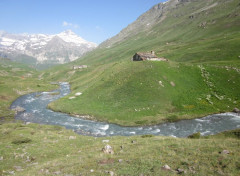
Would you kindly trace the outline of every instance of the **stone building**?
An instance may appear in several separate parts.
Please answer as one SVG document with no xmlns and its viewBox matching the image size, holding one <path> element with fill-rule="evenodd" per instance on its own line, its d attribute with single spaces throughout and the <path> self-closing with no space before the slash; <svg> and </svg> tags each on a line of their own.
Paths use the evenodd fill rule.
<svg viewBox="0 0 240 176">
<path fill-rule="evenodd" d="M 145 52 L 147 53 L 139 52 L 134 55 L 132 60 L 135 61 L 147 61 L 145 60 L 154 61 L 167 61 L 167 59 L 163 58 L 159 58 L 156 56 L 154 51 L 150 51 L 152 52 Z"/>
</svg>

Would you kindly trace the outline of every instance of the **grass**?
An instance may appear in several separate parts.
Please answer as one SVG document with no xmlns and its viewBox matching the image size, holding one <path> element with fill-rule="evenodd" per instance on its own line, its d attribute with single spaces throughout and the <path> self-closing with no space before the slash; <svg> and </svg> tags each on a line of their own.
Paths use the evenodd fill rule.
<svg viewBox="0 0 240 176">
<path fill-rule="evenodd" d="M 196 11 L 196 9 L 204 9 L 206 5 L 210 1 L 202 1 L 191 3 L 186 3 L 186 5 L 171 10 L 164 21 L 154 26 L 147 31 L 137 33 L 120 42 L 114 44 L 114 38 L 110 48 L 101 47 L 91 52 L 79 60 L 73 62 L 66 65 L 56 67 L 44 72 L 44 78 L 51 81 L 70 81 L 72 93 L 68 96 L 54 102 L 49 105 L 51 109 L 71 114 L 90 115 L 101 121 L 106 121 L 127 126 L 147 125 L 160 123 L 168 121 L 174 121 L 199 117 L 215 113 L 232 111 L 236 107 L 240 107 L 240 97 L 238 89 L 240 85 L 239 75 L 240 63 L 239 55 L 240 39 L 239 27 L 240 29 L 238 10 L 239 10 L 238 1 L 234 0 L 227 3 L 224 1 L 213 1 L 219 3 L 216 7 L 208 9 L 204 11 Z M 135 52 L 146 51 L 155 50 L 158 56 L 167 58 L 170 62 L 132 62 L 131 59 Z M 88 65 L 88 69 L 72 71 L 72 66 L 81 64 Z M 82 92 L 82 95 L 72 100 L 67 99 L 77 92 Z M 206 21 L 205 29 L 198 25 Z M 194 12 L 194 20 L 188 17 Z M 160 86 L 160 80 L 164 86 Z"/>
<path fill-rule="evenodd" d="M 116 64 L 106 70 L 99 76 L 89 82 L 85 79 L 93 72 L 86 72 L 87 76 L 81 73 L 84 76 L 82 80 L 78 78 L 78 81 L 73 81 L 71 85 L 72 92 L 69 96 L 73 96 L 77 92 L 83 92 L 83 94 L 75 99 L 69 101 L 68 96 L 59 100 L 50 104 L 49 107 L 57 111 L 66 112 L 72 114 L 87 114 L 98 118 L 96 119 L 124 125 L 133 125 L 153 124 L 165 122 L 198 117 L 213 113 L 217 113 L 226 111 L 230 111 L 235 107 L 239 106 L 240 99 L 237 87 L 240 86 L 239 73 L 234 70 L 214 66 L 207 64 L 185 64 L 173 62 L 133 62 L 130 61 Z M 163 86 L 158 83 L 161 81 Z M 205 78 L 207 74 L 209 78 Z"/>
<path fill-rule="evenodd" d="M 10 104 L 19 96 L 31 92 L 54 89 L 57 85 L 50 85 L 49 82 L 70 81 L 72 93 L 65 97 L 50 104 L 49 107 L 55 110 L 72 114 L 88 114 L 102 120 L 128 126 L 145 125 L 198 117 L 213 113 L 229 111 L 240 106 L 240 97 L 239 90 L 240 82 L 239 71 L 240 67 L 239 52 L 240 37 L 239 28 L 239 1 L 235 0 L 227 1 L 206 1 L 187 3 L 172 10 L 163 22 L 146 31 L 141 31 L 116 44 L 112 44 L 110 48 L 99 48 L 88 54 L 80 60 L 65 65 L 61 65 L 39 73 L 22 65 L 16 65 L 6 60 L 0 60 L 0 117 L 6 119 L 13 119 L 13 113 L 9 108 Z M 34 124 L 13 123 L 7 122 L 0 124 L 0 175 L 109 175 L 110 170 L 117 175 L 178 175 L 176 170 L 181 168 L 185 171 L 184 175 L 240 175 L 240 166 L 239 129 L 211 136 L 203 137 L 196 134 L 191 138 L 184 139 L 149 135 L 126 137 L 110 137 L 98 138 L 77 135 L 72 131 L 60 127 Z M 155 50 L 158 56 L 168 58 L 170 62 L 132 62 L 131 57 L 137 52 Z M 102 140 L 109 140 L 108 144 L 112 146 L 114 151 L 113 155 L 103 154 L 102 149 L 106 144 Z M 216 7 L 195 13 L 197 9 L 202 9 L 209 3 L 219 3 Z M 88 65 L 88 69 L 72 71 L 72 65 Z M 68 98 L 78 92 L 83 92 L 77 98 L 70 100 Z M 171 167 L 171 172 L 161 169 L 166 164 Z M 228 150 L 230 154 L 222 154 L 222 150 Z M 206 22 L 205 28 L 198 25 Z M 194 19 L 188 18 L 194 12 Z"/>
<path fill-rule="evenodd" d="M 97 138 L 77 135 L 71 131 L 60 127 L 34 124 L 9 123 L 0 125 L 0 155 L 3 159 L 0 162 L 0 175 L 7 175 L 14 172 L 17 175 L 110 175 L 106 172 L 111 171 L 118 175 L 134 175 L 139 176 L 140 174 L 147 175 L 177 175 L 175 170 L 179 168 L 187 172 L 183 175 L 238 175 L 240 171 L 239 148 L 240 140 L 230 136 L 225 136 L 221 138 L 213 136 L 209 139 L 184 139 L 147 135 L 142 136 L 122 137 L 111 137 Z M 101 150 L 106 144 L 102 140 L 109 140 L 109 145 L 113 147 L 114 155 L 104 154 Z M 173 171 L 166 171 L 161 168 L 166 164 L 170 166 Z M 224 150 L 228 150 L 231 154 L 219 154 Z M 15 144 L 16 138 L 25 139 Z M 76 139 L 69 137 L 76 136 Z"/>
<path fill-rule="evenodd" d="M 48 90 L 54 89 L 58 86 L 49 84 L 49 82 L 41 80 L 38 80 L 38 73 L 34 70 L 24 65 L 16 63 L 6 59 L 2 59 L 0 57 L 0 114 L 1 122 L 7 121 L 9 120 L 13 120 L 14 114 L 15 112 L 9 109 L 10 106 L 13 101 L 18 97 L 25 94 L 32 92 Z"/>
</svg>

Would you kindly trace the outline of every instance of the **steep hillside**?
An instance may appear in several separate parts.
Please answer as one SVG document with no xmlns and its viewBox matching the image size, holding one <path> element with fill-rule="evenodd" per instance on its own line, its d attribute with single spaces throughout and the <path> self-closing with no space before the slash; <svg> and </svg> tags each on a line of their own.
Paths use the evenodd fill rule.
<svg viewBox="0 0 240 176">
<path fill-rule="evenodd" d="M 72 94 L 49 105 L 52 109 L 73 114 L 88 114 L 98 119 L 124 125 L 133 125 L 154 124 L 166 121 L 171 121 L 202 116 L 213 113 L 228 111 L 240 106 L 240 95 L 238 89 L 240 85 L 240 55 L 239 51 L 240 43 L 240 6 L 238 0 L 210 0 L 197 1 L 193 0 L 185 1 L 171 0 L 163 4 L 159 4 L 155 6 L 130 25 L 116 36 L 100 45 L 97 49 L 88 54 L 82 59 L 63 66 L 59 66 L 44 73 L 44 77 L 52 81 L 60 80 L 71 82 Z M 154 62 L 150 61 L 134 62 L 130 59 L 137 52 L 142 52 L 155 50 L 157 56 L 167 58 L 169 62 Z M 84 65 L 88 65 L 88 68 L 75 70 L 71 69 L 73 65 Z M 78 92 L 82 92 L 82 95 L 74 99 L 68 99 Z"/>
</svg>

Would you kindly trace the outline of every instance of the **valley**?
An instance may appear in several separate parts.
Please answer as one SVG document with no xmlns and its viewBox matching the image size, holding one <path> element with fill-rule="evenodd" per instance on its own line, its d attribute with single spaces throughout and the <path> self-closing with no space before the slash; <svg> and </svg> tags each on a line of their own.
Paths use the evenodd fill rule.
<svg viewBox="0 0 240 176">
<path fill-rule="evenodd" d="M 169 3 L 154 7 L 148 12 L 142 15 L 139 19 L 145 19 L 145 21 L 138 20 L 125 29 L 118 35 L 102 44 L 95 50 L 85 56 L 80 60 L 45 72 L 44 77 L 52 81 L 66 81 L 70 82 L 72 92 L 71 96 L 77 92 L 84 93 L 79 97 L 70 101 L 68 96 L 50 104 L 49 107 L 57 111 L 65 112 L 70 114 L 87 115 L 93 116 L 100 120 L 127 126 L 146 125 L 155 124 L 183 119 L 188 119 L 205 116 L 211 114 L 232 111 L 235 107 L 239 106 L 239 92 L 237 88 L 239 85 L 239 73 L 238 69 L 240 64 L 239 54 L 238 50 L 240 41 L 239 25 L 238 20 L 239 18 L 237 10 L 239 7 L 236 1 L 220 1 L 214 10 L 212 8 L 196 13 L 195 10 L 196 7 L 203 9 L 207 3 L 199 2 L 191 2 L 181 3 L 175 8 L 174 1 L 170 1 Z M 154 26 L 136 34 L 131 26 L 134 25 L 138 26 L 152 20 L 148 15 L 154 13 L 163 7 L 168 8 L 166 17 L 158 23 Z M 134 62 L 130 60 L 136 52 L 145 52 L 154 50 L 158 57 L 168 58 L 169 62 Z M 72 65 L 87 65 L 88 69 L 71 71 Z M 218 21 L 205 27 L 198 26 L 207 20 L 209 21 L 213 20 Z M 124 40 L 120 38 L 121 34 L 129 30 L 130 37 Z M 208 76 L 207 81 L 203 71 L 203 67 Z M 195 14 L 194 19 L 189 18 L 190 14 Z M 186 13 L 181 15 L 178 14 L 184 9 Z M 159 84 L 160 80 L 163 83 L 164 87 Z M 172 87 L 171 82 L 176 85 Z M 225 9 L 223 13 L 221 9 Z"/>
<path fill-rule="evenodd" d="M 5 58 L 0 58 L 0 175 L 61 175 L 65 176 L 90 175 L 132 175 L 136 176 L 155 175 L 239 175 L 240 169 L 239 132 L 239 122 L 240 96 L 239 92 L 240 82 L 240 5 L 238 0 L 170 0 L 154 6 L 117 34 L 83 54 L 77 53 L 73 60 L 69 58 L 72 52 L 64 51 L 74 43 L 81 42 L 76 34 L 70 31 L 66 31 L 51 39 L 50 43 L 46 44 L 45 49 L 59 50 L 64 61 L 54 60 L 55 55 L 40 66 L 41 71 L 35 69 L 36 62 L 20 56 L 18 62 Z M 156 58 L 164 58 L 164 61 L 132 61 L 135 53 L 149 53 L 155 51 Z M 24 112 L 17 112 L 12 110 L 18 106 L 24 108 Z M 0 41 L 0 52 L 3 48 L 5 39 Z M 79 47 L 70 51 L 80 52 Z M 73 22 L 65 25 L 73 26 Z M 74 37 L 69 41 L 70 36 Z"/>
</svg>

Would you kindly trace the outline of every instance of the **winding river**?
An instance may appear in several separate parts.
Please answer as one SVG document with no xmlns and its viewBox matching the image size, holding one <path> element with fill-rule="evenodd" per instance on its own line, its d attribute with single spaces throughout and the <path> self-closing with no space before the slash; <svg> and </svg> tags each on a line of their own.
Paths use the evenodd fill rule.
<svg viewBox="0 0 240 176">
<path fill-rule="evenodd" d="M 183 120 L 178 122 L 172 123 L 168 123 L 157 125 L 145 127 L 124 127 L 113 124 L 106 123 L 87 120 L 73 117 L 67 114 L 56 112 L 46 108 L 49 103 L 60 98 L 69 94 L 70 92 L 70 85 L 65 82 L 60 83 L 60 88 L 51 92 L 32 93 L 22 96 L 15 100 L 11 106 L 12 109 L 18 106 L 23 107 L 26 111 L 17 113 L 15 117 L 16 119 L 34 123 L 54 125 L 64 126 L 68 129 L 72 129 L 77 133 L 82 135 L 101 136 L 124 136 L 139 135 L 148 134 L 168 136 L 181 137 L 186 137 L 196 132 L 199 132 L 203 135 L 209 135 L 218 133 L 223 131 L 235 129 L 240 127 L 240 116 L 235 113 L 227 113 L 212 115 L 199 119 L 187 120 Z M 54 94 L 55 93 L 59 93 L 58 95 Z"/>
</svg>

